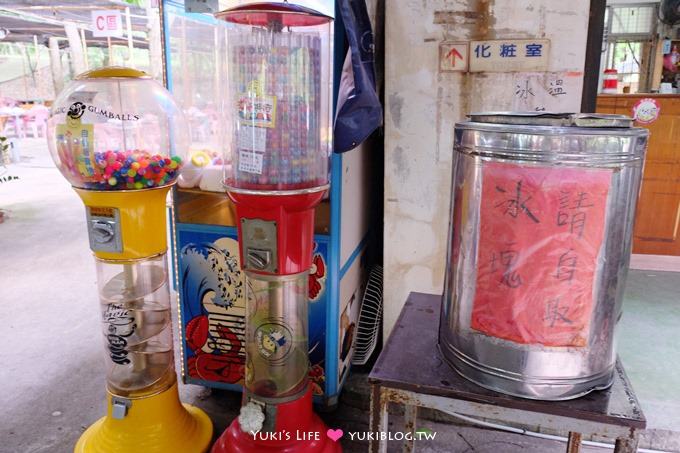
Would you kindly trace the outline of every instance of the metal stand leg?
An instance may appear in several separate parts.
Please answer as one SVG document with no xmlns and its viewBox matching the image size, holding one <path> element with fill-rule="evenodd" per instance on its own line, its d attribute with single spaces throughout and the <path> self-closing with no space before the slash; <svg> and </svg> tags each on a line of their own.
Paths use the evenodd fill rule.
<svg viewBox="0 0 680 453">
<path fill-rule="evenodd" d="M 404 438 L 403 451 L 405 453 L 411 453 L 415 451 L 415 444 L 414 440 L 416 429 L 417 424 L 417 420 L 418 406 L 412 405 L 404 405 L 404 431 L 411 434 L 410 438 Z"/>
<path fill-rule="evenodd" d="M 616 438 L 614 453 L 636 453 L 638 448 L 639 436 L 636 431 L 632 431 L 629 437 Z"/>
<path fill-rule="evenodd" d="M 371 390 L 370 427 L 372 435 L 369 442 L 369 451 L 372 453 L 387 453 L 387 440 L 381 439 L 381 433 L 386 433 L 388 425 L 388 402 L 384 395 L 382 388 L 378 385 L 372 385 Z"/>
<path fill-rule="evenodd" d="M 570 432 L 569 434 L 567 448 L 567 453 L 579 453 L 581 448 L 581 443 L 582 437 L 580 433 L 574 432 Z"/>
</svg>

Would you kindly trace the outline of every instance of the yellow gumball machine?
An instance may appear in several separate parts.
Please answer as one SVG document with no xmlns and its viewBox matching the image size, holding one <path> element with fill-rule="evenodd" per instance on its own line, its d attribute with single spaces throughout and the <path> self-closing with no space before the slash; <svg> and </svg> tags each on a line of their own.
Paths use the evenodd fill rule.
<svg viewBox="0 0 680 453">
<path fill-rule="evenodd" d="M 180 403 L 174 366 L 166 235 L 166 196 L 180 172 L 182 161 L 178 155 L 187 149 L 188 138 L 183 116 L 167 90 L 141 71 L 112 67 L 87 72 L 76 78 L 55 100 L 48 124 L 48 139 L 50 152 L 59 170 L 69 181 L 85 204 L 90 245 L 96 260 L 103 337 L 106 348 L 107 378 L 107 414 L 87 429 L 75 446 L 75 452 L 140 453 L 199 453 L 207 451 L 212 435 L 212 426 L 208 416 L 199 409 Z"/>
</svg>

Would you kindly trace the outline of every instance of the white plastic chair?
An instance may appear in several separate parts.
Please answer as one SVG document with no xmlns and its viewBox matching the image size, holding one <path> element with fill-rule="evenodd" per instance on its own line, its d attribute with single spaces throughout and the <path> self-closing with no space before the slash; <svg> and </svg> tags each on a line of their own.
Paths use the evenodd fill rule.
<svg viewBox="0 0 680 453">
<path fill-rule="evenodd" d="M 23 125 L 23 109 L 17 108 L 11 110 L 13 111 L 2 113 L 8 116 L 4 126 L 3 135 L 8 136 L 13 136 L 19 138 L 23 138 L 25 135 Z M 16 110 L 21 110 L 21 112 L 15 111 Z"/>
<path fill-rule="evenodd" d="M 23 118 L 24 133 L 29 130 L 32 132 L 32 137 L 36 138 L 45 136 L 46 134 L 47 120 L 49 116 L 49 109 L 44 106 L 40 105 L 34 107 L 27 111 Z"/>
</svg>

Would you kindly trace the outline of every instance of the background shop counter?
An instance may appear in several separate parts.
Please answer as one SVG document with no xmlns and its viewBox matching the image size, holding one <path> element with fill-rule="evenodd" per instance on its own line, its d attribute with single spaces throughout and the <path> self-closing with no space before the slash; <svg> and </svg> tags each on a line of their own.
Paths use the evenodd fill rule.
<svg viewBox="0 0 680 453">
<path fill-rule="evenodd" d="M 633 240 L 633 253 L 638 254 L 667 255 L 680 256 L 680 94 L 644 94 L 599 95 L 597 99 L 597 112 L 621 114 L 634 116 L 633 108 L 643 99 L 650 98 L 655 100 L 659 108 L 657 118 L 646 125 L 636 121 L 636 126 L 648 128 L 651 132 L 648 151 L 645 161 L 642 185 L 637 211 Z"/>
</svg>

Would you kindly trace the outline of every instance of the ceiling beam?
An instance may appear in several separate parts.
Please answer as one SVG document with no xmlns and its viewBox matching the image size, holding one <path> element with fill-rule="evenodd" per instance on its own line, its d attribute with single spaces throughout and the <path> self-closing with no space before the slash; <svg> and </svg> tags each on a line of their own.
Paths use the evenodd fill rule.
<svg viewBox="0 0 680 453">
<path fill-rule="evenodd" d="M 78 27 L 86 30 L 92 32 L 93 28 L 90 23 L 79 20 L 71 20 L 73 19 L 63 20 L 55 19 L 48 16 L 40 15 L 25 11 L 20 11 L 10 8 L 0 6 L 0 19 L 4 16 L 9 18 L 23 20 L 27 22 L 54 25 L 59 26 L 63 28 L 65 22 L 70 22 L 75 23 Z M 141 29 L 137 29 L 133 26 L 132 34 L 138 38 L 146 38 L 146 33 Z"/>
<path fill-rule="evenodd" d="M 13 10 L 18 11 L 52 11 L 57 14 L 60 11 L 91 11 L 107 9 L 119 10 L 122 12 L 126 10 L 125 6 L 114 4 L 109 5 L 99 6 L 86 5 L 82 6 L 72 5 L 48 6 L 49 5 L 31 6 L 13 5 L 9 7 Z M 131 18 L 147 19 L 147 16 L 138 14 L 130 13 Z"/>
<path fill-rule="evenodd" d="M 45 23 L 53 25 L 58 25 L 63 27 L 63 21 L 62 21 L 45 16 L 35 14 L 28 12 L 24 12 L 20 11 L 10 8 L 0 6 L 0 16 L 5 16 L 30 22 L 41 23 Z M 91 26 L 88 24 L 83 24 L 83 28 L 91 31 Z"/>
<path fill-rule="evenodd" d="M 92 10 L 111 9 L 115 9 L 124 10 L 125 7 L 118 5 L 113 4 L 113 5 L 102 6 L 82 5 L 40 5 L 32 6 L 12 5 L 11 8 L 15 10 L 30 10 L 39 11 L 46 10 L 50 11 L 53 10 L 57 11 L 62 10 Z"/>
</svg>

